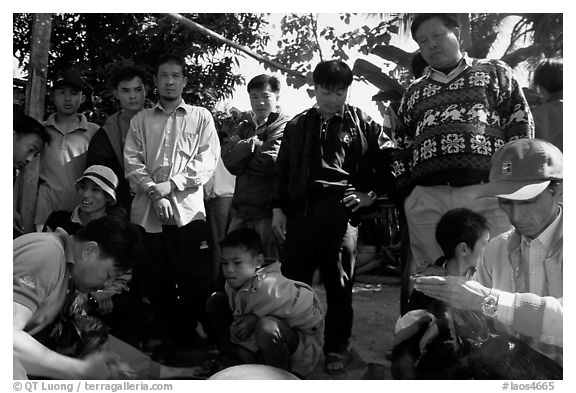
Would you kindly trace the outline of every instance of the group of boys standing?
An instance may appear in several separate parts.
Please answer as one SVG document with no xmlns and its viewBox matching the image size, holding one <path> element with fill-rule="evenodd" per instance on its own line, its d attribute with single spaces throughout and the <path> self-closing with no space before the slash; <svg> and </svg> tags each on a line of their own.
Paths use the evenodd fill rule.
<svg viewBox="0 0 576 393">
<path fill-rule="evenodd" d="M 42 158 L 36 224 L 41 224 L 50 208 L 70 208 L 75 183 L 88 163 L 109 166 L 118 176 L 118 204 L 125 204 L 133 223 L 142 227 L 146 254 L 146 289 L 164 344 L 187 343 L 197 345 L 196 326 L 199 321 L 223 351 L 231 339 L 223 336 L 212 315 L 206 316 L 205 302 L 219 283 L 213 263 L 202 251 L 208 236 L 205 215 L 203 185 L 210 180 L 220 159 L 229 172 L 236 176 L 229 236 L 212 242 L 222 244 L 222 265 L 232 320 L 224 319 L 237 345 L 254 333 L 256 340 L 243 346 L 261 354 L 260 361 L 297 371 L 302 376 L 313 369 L 321 353 L 301 350 L 305 336 L 318 337 L 311 345 L 323 348 L 326 373 L 344 373 L 349 359 L 353 316 L 352 295 L 358 215 L 384 193 L 400 197 L 408 224 L 412 257 L 408 270 L 415 271 L 438 258 L 440 249 L 434 240 L 434 228 L 441 215 L 456 207 L 468 207 L 487 217 L 493 236 L 510 228 L 510 222 L 522 233 L 521 224 L 502 199 L 508 198 L 501 192 L 481 201 L 482 183 L 494 180 L 490 171 L 490 157 L 502 146 L 517 139 L 534 137 L 530 109 L 509 67 L 501 62 L 467 58 L 459 49 L 459 24 L 447 14 L 422 14 L 413 21 L 412 33 L 429 67 L 407 90 L 398 113 L 400 124 L 389 137 L 368 115 L 346 102 L 353 75 L 346 63 L 336 60 L 320 62 L 313 74 L 317 105 L 290 119 L 277 108 L 280 88 L 276 78 L 264 75 L 252 79 L 248 85 L 252 108 L 251 118 L 239 125 L 237 135 L 224 140 L 221 148 L 211 114 L 206 109 L 186 104 L 181 96 L 187 82 L 184 60 L 170 54 L 159 59 L 154 77 L 159 103 L 142 111 L 147 90 L 143 74 L 124 69 L 125 75 L 114 80 L 114 96 L 120 100 L 122 111 L 110 117 L 100 130 L 76 112 L 83 99 L 81 77 L 67 72 L 54 83 L 53 96 L 57 112 L 45 123 L 52 139 Z M 545 308 L 550 303 L 557 322 L 562 306 L 548 300 L 539 303 L 535 297 L 520 297 L 516 305 L 513 288 L 496 288 L 507 292 L 478 291 L 472 306 L 493 305 L 484 315 L 495 319 L 499 295 L 507 313 L 502 322 L 515 327 L 514 312 L 527 313 L 525 303 L 540 304 L 540 318 L 550 317 Z M 324 315 L 310 286 L 317 268 L 326 290 L 327 311 Z M 288 284 L 279 284 L 287 298 L 273 300 L 275 284 L 265 280 L 280 274 L 273 264 L 279 259 Z M 538 297 L 558 296 L 557 288 L 533 288 L 524 279 L 522 288 Z M 418 282 L 418 289 L 431 296 L 445 296 L 425 286 L 442 286 L 435 282 Z M 485 271 L 481 282 L 489 288 L 503 280 Z M 562 180 L 561 170 L 539 175 L 538 181 Z M 287 308 L 286 301 L 307 299 L 309 303 Z M 259 302 L 282 303 L 274 311 Z M 256 242 L 242 228 L 249 228 L 258 234 Z M 303 363 L 292 355 L 314 357 Z M 467 282 L 456 281 L 453 286 L 467 286 Z M 555 207 L 554 220 L 562 213 Z M 541 329 L 550 323 L 540 321 Z"/>
</svg>

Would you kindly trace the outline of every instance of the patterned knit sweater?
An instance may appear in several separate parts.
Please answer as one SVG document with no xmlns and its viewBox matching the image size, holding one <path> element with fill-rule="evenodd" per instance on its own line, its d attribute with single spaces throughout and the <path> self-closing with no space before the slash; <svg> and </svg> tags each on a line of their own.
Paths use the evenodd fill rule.
<svg viewBox="0 0 576 393">
<path fill-rule="evenodd" d="M 395 154 L 394 167 L 398 188 L 407 191 L 416 185 L 428 186 L 449 184 L 455 186 L 475 184 L 488 180 L 491 155 L 503 144 L 515 139 L 534 136 L 534 125 L 528 104 L 509 66 L 498 60 L 479 60 L 465 57 L 468 67 L 445 82 L 438 81 L 430 70 L 421 78 L 413 82 L 404 94 L 399 111 L 399 125 L 395 131 L 395 142 L 398 149 Z"/>
</svg>

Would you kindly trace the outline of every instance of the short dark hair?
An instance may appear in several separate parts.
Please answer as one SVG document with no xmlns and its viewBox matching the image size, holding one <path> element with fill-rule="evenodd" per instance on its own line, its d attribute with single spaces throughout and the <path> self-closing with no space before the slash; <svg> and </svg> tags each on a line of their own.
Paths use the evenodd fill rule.
<svg viewBox="0 0 576 393">
<path fill-rule="evenodd" d="M 436 227 L 435 235 L 438 243 L 447 259 L 452 259 L 455 255 L 455 250 L 458 245 L 463 242 L 473 251 L 475 245 L 478 240 L 490 228 L 486 218 L 480 214 L 466 208 L 457 208 L 448 211 L 441 217 Z"/>
<path fill-rule="evenodd" d="M 414 19 L 411 25 L 411 34 L 413 39 L 416 40 L 416 32 L 422 23 L 428 20 L 436 17 L 440 19 L 445 26 L 451 29 L 460 28 L 460 23 L 456 14 L 438 13 L 425 13 L 421 14 L 417 14 Z"/>
<path fill-rule="evenodd" d="M 180 65 L 182 69 L 182 73 L 185 74 L 186 72 L 186 67 L 184 59 L 180 56 L 176 54 L 172 53 L 167 53 L 162 55 L 161 55 L 158 59 L 155 66 L 155 74 L 157 75 L 159 69 L 161 65 L 169 63 Z"/>
<path fill-rule="evenodd" d="M 276 93 L 280 93 L 280 81 L 274 76 L 269 75 L 265 74 L 261 74 L 251 79 L 248 84 L 247 89 L 248 93 L 255 89 L 264 89 L 268 84 L 272 92 Z"/>
<path fill-rule="evenodd" d="M 18 137 L 25 135 L 37 135 L 45 145 L 51 143 L 51 136 L 43 125 L 35 119 L 27 115 L 23 114 L 16 114 L 13 118 L 13 130 Z"/>
<path fill-rule="evenodd" d="M 247 228 L 240 229 L 229 232 L 219 244 L 222 250 L 223 248 L 238 247 L 243 247 L 254 255 L 263 254 L 263 249 L 262 242 L 259 234 L 255 230 Z"/>
<path fill-rule="evenodd" d="M 112 72 L 110 79 L 110 85 L 115 89 L 117 88 L 119 83 L 125 81 L 129 81 L 138 76 L 145 85 L 147 81 L 145 71 L 139 67 L 132 65 L 127 65 L 119 68 Z"/>
<path fill-rule="evenodd" d="M 126 271 L 134 265 L 135 256 L 141 253 L 142 246 L 140 232 L 136 225 L 127 220 L 117 216 L 105 216 L 91 221 L 84 227 L 74 234 L 74 237 L 81 241 L 93 241 L 98 244 L 102 253 L 106 256 L 114 259 L 114 263 L 116 268 L 122 271 Z"/>
<path fill-rule="evenodd" d="M 321 62 L 316 66 L 313 72 L 313 80 L 314 84 L 327 88 L 347 88 L 352 84 L 353 78 L 353 73 L 347 64 L 340 60 L 330 60 Z"/>
<path fill-rule="evenodd" d="M 552 94 L 557 92 L 563 89 L 563 59 L 558 58 L 556 59 L 546 59 L 539 64 L 534 73 L 534 84 L 543 88 L 549 93 Z"/>
</svg>

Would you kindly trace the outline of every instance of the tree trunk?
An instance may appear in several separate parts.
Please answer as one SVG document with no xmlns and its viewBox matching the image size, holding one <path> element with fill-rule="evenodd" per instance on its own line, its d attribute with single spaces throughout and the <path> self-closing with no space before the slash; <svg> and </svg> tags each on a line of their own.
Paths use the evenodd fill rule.
<svg viewBox="0 0 576 393">
<path fill-rule="evenodd" d="M 33 21 L 27 86 L 26 90 L 25 113 L 41 122 L 43 120 L 46 89 L 48 61 L 48 57 L 50 46 L 50 39 L 52 23 L 52 14 L 34 14 Z M 38 157 L 25 167 L 19 177 L 18 192 L 17 196 L 18 200 L 17 208 L 21 215 L 23 227 L 26 233 L 30 232 L 34 230 L 34 217 L 38 185 L 39 167 L 39 159 Z"/>
</svg>

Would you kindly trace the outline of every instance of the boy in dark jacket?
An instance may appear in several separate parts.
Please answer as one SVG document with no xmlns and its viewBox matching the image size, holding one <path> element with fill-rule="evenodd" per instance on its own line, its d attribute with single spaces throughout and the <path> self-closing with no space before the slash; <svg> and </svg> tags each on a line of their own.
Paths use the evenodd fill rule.
<svg viewBox="0 0 576 393">
<path fill-rule="evenodd" d="M 281 112 L 277 104 L 280 90 L 280 82 L 276 77 L 263 74 L 255 77 L 248 83 L 247 89 L 250 96 L 252 111 L 249 118 L 240 123 L 230 141 L 222 147 L 222 160 L 226 167 L 232 174 L 237 176 L 232 204 L 233 208 L 229 231 L 241 228 L 251 228 L 258 232 L 263 243 L 265 257 L 279 258 L 278 241 L 271 228 L 272 210 L 270 203 L 270 196 L 272 192 L 274 176 L 274 166 L 283 135 L 284 128 L 289 118 Z"/>
<path fill-rule="evenodd" d="M 348 89 L 353 79 L 352 71 L 343 61 L 332 60 L 319 63 L 313 73 L 317 105 L 296 116 L 286 126 L 282 143 L 276 163 L 276 172 L 272 202 L 273 210 L 272 227 L 278 237 L 286 241 L 286 259 L 283 263 L 283 272 L 286 277 L 311 284 L 315 271 L 318 266 L 326 290 L 327 302 L 324 353 L 326 359 L 325 370 L 329 373 L 341 373 L 345 370 L 349 355 L 348 345 L 353 323 L 352 290 L 358 229 L 354 224 L 354 217 L 360 209 L 372 205 L 377 197 L 376 193 L 384 191 L 385 174 L 376 171 L 389 155 L 386 149 L 392 147 L 392 142 L 382 131 L 381 126 L 359 109 L 346 104 Z"/>
</svg>

